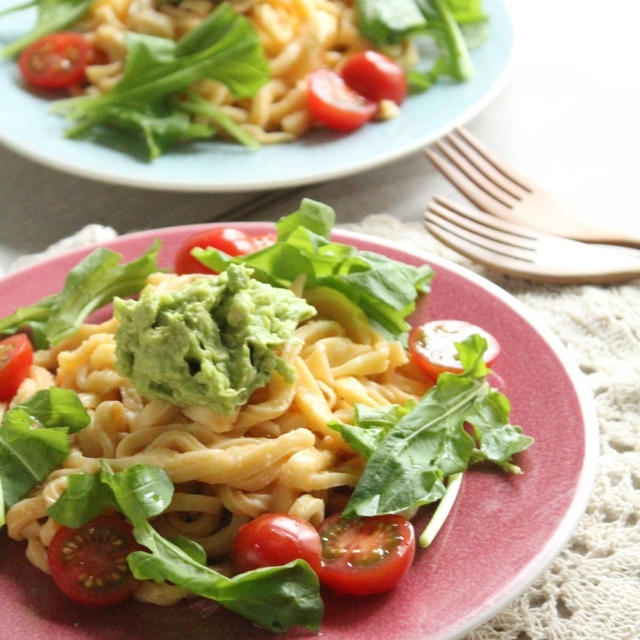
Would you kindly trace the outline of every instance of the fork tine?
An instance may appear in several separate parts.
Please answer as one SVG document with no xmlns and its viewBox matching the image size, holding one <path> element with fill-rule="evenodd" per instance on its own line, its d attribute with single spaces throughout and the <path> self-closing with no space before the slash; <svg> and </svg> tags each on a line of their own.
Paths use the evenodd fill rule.
<svg viewBox="0 0 640 640">
<path fill-rule="evenodd" d="M 532 241 L 537 241 L 545 235 L 535 230 L 507 220 L 502 219 L 474 208 L 467 207 L 460 203 L 439 195 L 434 195 L 433 201 L 459 214 L 484 226 L 506 234 L 510 234 L 520 239 Z"/>
<path fill-rule="evenodd" d="M 437 141 L 436 146 L 464 175 L 481 189 L 496 200 L 507 207 L 511 208 L 518 202 L 518 198 L 504 190 L 489 179 L 462 153 L 454 146 L 447 144 L 442 141 Z"/>
<path fill-rule="evenodd" d="M 600 283 L 610 283 L 623 282 L 640 277 L 640 256 L 631 253 L 621 252 L 616 247 L 578 242 L 557 236 L 542 234 L 533 238 L 515 235 L 498 230 L 507 239 L 506 244 L 500 236 L 494 236 L 495 230 L 478 223 L 466 216 L 435 201 L 430 201 L 424 216 L 425 227 L 433 236 L 458 253 L 477 263 L 497 272 L 536 281 L 559 284 Z M 532 242 L 531 246 L 514 244 Z"/>
<path fill-rule="evenodd" d="M 469 259 L 490 269 L 497 271 L 514 275 L 526 275 L 528 263 L 501 255 L 465 239 L 441 225 L 438 217 L 426 212 L 425 217 L 425 225 L 431 234 L 445 245 Z"/>
<path fill-rule="evenodd" d="M 521 200 L 532 192 L 522 187 L 520 183 L 511 179 L 508 175 L 495 167 L 494 162 L 488 159 L 477 151 L 478 150 L 463 138 L 459 131 L 455 133 L 448 134 L 445 138 L 464 158 L 488 180 L 502 190 L 512 196 L 517 200 Z"/>
<path fill-rule="evenodd" d="M 535 255 L 535 244 L 529 247 L 514 243 L 519 241 L 516 236 L 494 231 L 476 223 L 439 204 L 432 201 L 428 205 L 425 218 L 429 221 L 454 234 L 459 238 L 487 251 L 493 252 L 494 258 L 498 256 L 528 262 L 533 262 Z"/>
<path fill-rule="evenodd" d="M 511 209 L 488 194 L 478 186 L 453 164 L 439 154 L 429 149 L 425 149 L 425 154 L 435 167 L 464 195 L 474 204 L 479 208 L 485 211 L 493 214 L 499 217 L 508 218 Z"/>
<path fill-rule="evenodd" d="M 463 127 L 458 127 L 454 131 L 462 138 L 482 157 L 494 167 L 503 175 L 517 185 L 528 192 L 533 191 L 535 187 L 528 179 L 505 163 L 500 159 L 482 142 Z"/>
</svg>

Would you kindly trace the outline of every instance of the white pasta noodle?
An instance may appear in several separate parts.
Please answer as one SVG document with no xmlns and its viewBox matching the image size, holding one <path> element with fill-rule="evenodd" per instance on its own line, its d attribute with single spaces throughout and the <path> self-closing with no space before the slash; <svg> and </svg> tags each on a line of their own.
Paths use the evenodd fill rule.
<svg viewBox="0 0 640 640">
<path fill-rule="evenodd" d="M 51 473 L 44 483 L 8 510 L 6 517 L 9 537 L 27 541 L 28 560 L 44 571 L 48 571 L 46 549 L 59 526 L 47 516 L 47 509 L 65 490 L 69 474 L 98 471 L 103 458 L 115 472 L 141 462 L 161 467 L 175 483 L 175 493 L 169 508 L 152 523 L 165 536 L 186 535 L 203 546 L 211 562 L 223 562 L 239 526 L 265 512 L 288 512 L 317 524 L 331 511 L 331 501 L 356 484 L 364 466 L 364 459 L 344 442 L 340 435 L 326 425 L 331 419 L 352 423 L 354 403 L 376 406 L 420 398 L 429 386 L 424 378 L 409 362 L 401 344 L 387 341 L 371 330 L 359 331 L 360 342 L 354 341 L 337 321 L 319 316 L 298 327 L 294 338 L 280 352 L 281 357 L 296 369 L 296 381 L 288 382 L 276 372 L 264 387 L 255 391 L 246 405 L 228 417 L 216 414 L 206 407 L 181 408 L 160 400 L 147 400 L 114 369 L 115 319 L 99 325 L 82 325 L 74 335 L 52 349 L 35 352 L 35 363 L 19 390 L 15 401 L 22 401 L 40 389 L 54 384 L 76 391 L 90 414 L 90 425 L 72 436 L 72 450 L 60 469 Z M 136 595 L 141 600 L 169 605 L 187 594 L 174 586 L 142 583 Z M 162 289 L 173 288 L 186 280 L 170 275 L 153 275 L 149 280 Z"/>
</svg>

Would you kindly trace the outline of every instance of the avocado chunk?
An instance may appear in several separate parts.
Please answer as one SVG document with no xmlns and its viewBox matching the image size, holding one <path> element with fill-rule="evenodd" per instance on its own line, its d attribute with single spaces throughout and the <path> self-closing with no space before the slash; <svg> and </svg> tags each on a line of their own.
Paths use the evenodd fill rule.
<svg viewBox="0 0 640 640">
<path fill-rule="evenodd" d="M 153 287 L 146 287 L 138 300 L 115 299 L 114 312 L 120 323 L 116 331 L 116 370 L 130 380 L 143 396 L 152 399 L 162 399 L 181 407 L 204 406 L 219 414 L 230 414 L 247 402 L 252 392 L 266 384 L 276 370 L 292 381 L 295 373 L 278 355 L 280 348 L 292 339 L 297 324 L 315 315 L 315 309 L 290 291 L 257 281 L 251 277 L 251 270 L 241 265 L 232 265 L 220 275 L 197 278 L 176 289 L 158 290 Z"/>
</svg>

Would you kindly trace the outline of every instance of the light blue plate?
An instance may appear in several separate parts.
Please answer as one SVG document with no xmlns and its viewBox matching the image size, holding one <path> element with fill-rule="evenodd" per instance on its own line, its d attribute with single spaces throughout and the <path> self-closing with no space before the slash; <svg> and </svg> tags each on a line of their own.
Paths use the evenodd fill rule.
<svg viewBox="0 0 640 640">
<path fill-rule="evenodd" d="M 66 139 L 63 133 L 69 122 L 49 111 L 50 101 L 27 91 L 22 85 L 15 61 L 0 61 L 0 143 L 36 161 L 57 169 L 96 180 L 139 187 L 177 191 L 244 191 L 288 187 L 319 182 L 360 172 L 388 163 L 414 152 L 471 118 L 489 103 L 505 83 L 512 57 L 514 41 L 512 21 L 503 0 L 485 0 L 485 7 L 490 19 L 490 33 L 487 40 L 471 52 L 476 74 L 470 81 L 463 83 L 439 83 L 424 94 L 409 97 L 403 105 L 399 117 L 385 122 L 371 123 L 353 133 L 342 135 L 317 131 L 297 142 L 264 147 L 256 153 L 235 144 L 222 142 L 202 142 L 185 145 L 149 163 L 93 142 Z M 0 19 L 0 46 L 9 43 L 29 28 L 28 15 L 13 14 Z M 16 4 L 15 0 L 0 0 L 0 7 Z"/>
</svg>

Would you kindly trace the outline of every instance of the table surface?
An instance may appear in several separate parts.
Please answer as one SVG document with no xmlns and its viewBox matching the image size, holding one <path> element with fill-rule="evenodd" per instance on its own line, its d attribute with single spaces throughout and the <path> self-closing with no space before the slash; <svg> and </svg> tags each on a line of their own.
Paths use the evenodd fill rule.
<svg viewBox="0 0 640 640">
<path fill-rule="evenodd" d="M 588 218 L 601 219 L 622 226 L 640 228 L 640 221 L 635 214 L 639 205 L 637 144 L 640 140 L 640 88 L 636 36 L 640 7 L 627 0 L 610 0 L 605 7 L 595 0 L 539 0 L 535 2 L 512 0 L 517 46 L 512 77 L 503 92 L 467 126 L 513 165 L 554 192 Z M 90 222 L 112 226 L 119 233 L 146 228 L 229 219 L 272 220 L 295 209 L 302 195 L 331 204 L 337 210 L 338 224 L 356 222 L 369 213 L 389 213 L 404 221 L 420 221 L 427 202 L 435 194 L 454 195 L 454 191 L 433 169 L 421 152 L 391 165 L 351 177 L 283 192 L 239 194 L 170 193 L 116 186 L 67 175 L 24 158 L 7 149 L 0 149 L 0 271 L 21 254 L 38 252 Z"/>
</svg>

